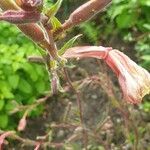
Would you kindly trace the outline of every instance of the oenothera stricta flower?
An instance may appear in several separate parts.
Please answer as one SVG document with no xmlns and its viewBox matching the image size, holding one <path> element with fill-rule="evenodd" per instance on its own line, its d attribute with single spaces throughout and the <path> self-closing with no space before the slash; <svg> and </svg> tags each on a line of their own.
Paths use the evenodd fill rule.
<svg viewBox="0 0 150 150">
<path fill-rule="evenodd" d="M 134 104 L 138 103 L 142 101 L 142 99 L 145 95 L 150 93 L 150 75 L 148 71 L 147 71 L 143 68 L 139 66 L 127 56 L 123 53 L 117 50 L 116 50 L 109 48 L 94 46 L 84 46 L 82 47 L 74 47 L 67 50 L 63 56 L 66 58 L 75 58 L 92 57 L 100 59 L 103 59 L 113 71 L 114 71 L 118 78 L 125 100 L 129 102 Z"/>
</svg>

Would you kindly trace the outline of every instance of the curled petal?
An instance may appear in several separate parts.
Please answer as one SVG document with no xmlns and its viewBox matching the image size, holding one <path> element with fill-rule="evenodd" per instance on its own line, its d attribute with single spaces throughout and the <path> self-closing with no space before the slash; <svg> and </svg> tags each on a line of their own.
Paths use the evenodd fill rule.
<svg viewBox="0 0 150 150">
<path fill-rule="evenodd" d="M 142 99 L 145 95 L 150 93 L 150 75 L 148 71 L 143 68 L 139 66 L 127 56 L 123 53 L 117 50 L 112 50 L 111 52 L 110 50 L 108 57 L 106 58 L 106 62 L 116 74 L 118 77 L 119 83 L 123 92 L 124 98 L 130 103 L 134 103 L 134 104 L 138 103 L 142 101 Z"/>
</svg>

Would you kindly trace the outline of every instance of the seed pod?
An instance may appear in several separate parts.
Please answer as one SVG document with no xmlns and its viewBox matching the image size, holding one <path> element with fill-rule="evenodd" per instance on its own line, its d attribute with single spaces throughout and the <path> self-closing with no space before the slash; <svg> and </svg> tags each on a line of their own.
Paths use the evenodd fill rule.
<svg viewBox="0 0 150 150">
<path fill-rule="evenodd" d="M 111 2 L 111 0 L 91 0 L 86 3 L 82 5 L 73 12 L 70 16 L 68 20 L 64 23 L 63 28 L 66 29 L 70 28 L 71 27 L 79 24 L 90 19 L 91 18 L 101 11 L 107 4 Z"/>
<path fill-rule="evenodd" d="M 40 26 L 36 24 L 32 23 L 31 24 L 23 25 L 18 25 L 18 28 L 26 35 L 35 42 L 38 43 L 40 43 L 45 40 L 44 34 Z"/>
<path fill-rule="evenodd" d="M 43 1 L 44 0 L 16 0 L 17 5 L 21 7 L 23 9 L 27 11 L 31 11 L 36 10 L 40 11 L 42 9 Z"/>
<path fill-rule="evenodd" d="M 18 24 L 33 23 L 35 23 L 39 21 L 41 17 L 40 13 L 39 12 L 29 11 L 19 11 L 9 10 L 5 12 L 0 15 L 0 20 L 3 20 L 11 23 Z"/>
<path fill-rule="evenodd" d="M 48 44 L 45 38 L 44 33 L 40 26 L 39 25 L 34 23 L 30 23 L 30 24 L 17 25 L 18 28 L 29 38 L 36 43 L 40 43 L 42 45 L 47 45 L 45 44 L 49 45 Z M 7 11 L 9 9 L 19 10 L 19 6 L 18 8 L 17 5 L 13 2 L 15 1 L 7 1 L 6 3 L 6 0 L 0 0 L 0 6 L 2 10 Z"/>
</svg>

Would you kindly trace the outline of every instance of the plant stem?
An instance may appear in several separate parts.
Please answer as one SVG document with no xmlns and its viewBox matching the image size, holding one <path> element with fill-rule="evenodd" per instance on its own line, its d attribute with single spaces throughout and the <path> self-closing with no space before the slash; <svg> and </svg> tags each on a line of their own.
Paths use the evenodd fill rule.
<svg viewBox="0 0 150 150">
<path fill-rule="evenodd" d="M 66 79 L 69 85 L 72 89 L 76 95 L 76 99 L 79 111 L 80 118 L 80 122 L 83 129 L 83 134 L 82 132 L 83 136 L 83 141 L 85 150 L 87 150 L 88 142 L 88 135 L 84 126 L 83 115 L 83 110 L 82 105 L 80 92 L 76 90 L 72 83 L 72 82 L 69 76 L 66 68 L 63 68 Z"/>
</svg>

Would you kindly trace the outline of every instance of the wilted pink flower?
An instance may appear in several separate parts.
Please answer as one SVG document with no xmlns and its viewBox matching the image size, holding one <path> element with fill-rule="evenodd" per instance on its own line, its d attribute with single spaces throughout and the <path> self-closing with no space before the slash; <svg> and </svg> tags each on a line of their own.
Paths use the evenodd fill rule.
<svg viewBox="0 0 150 150">
<path fill-rule="evenodd" d="M 143 68 L 139 66 L 127 56 L 123 53 L 117 50 L 112 50 L 111 48 L 107 48 L 94 46 L 85 46 L 81 47 L 76 47 L 68 49 L 63 56 L 66 58 L 77 58 L 92 57 L 100 59 L 103 59 L 116 74 L 118 78 L 119 82 L 120 85 L 123 92 L 124 98 L 129 102 L 134 104 L 138 103 L 142 101 L 142 99 L 145 95 L 150 93 L 150 75 L 148 71 L 147 71 Z"/>
<path fill-rule="evenodd" d="M 6 138 L 11 135 L 14 134 L 14 131 L 8 131 L 6 132 L 1 135 L 0 136 L 0 150 L 2 150 L 2 145 L 4 142 L 5 138 Z"/>
<path fill-rule="evenodd" d="M 22 117 L 20 121 L 19 120 L 18 131 L 23 131 L 25 129 L 26 125 L 26 117 Z"/>
<path fill-rule="evenodd" d="M 136 104 L 142 101 L 142 99 L 145 95 L 150 93 L 150 75 L 148 71 L 147 71 L 143 68 L 139 66 L 127 56 L 123 53 L 117 50 L 113 50 L 109 52 L 109 54 L 105 60 L 106 62 L 116 74 L 118 78 L 120 86 L 121 86 L 123 93 L 124 97 L 128 102 Z"/>
</svg>

